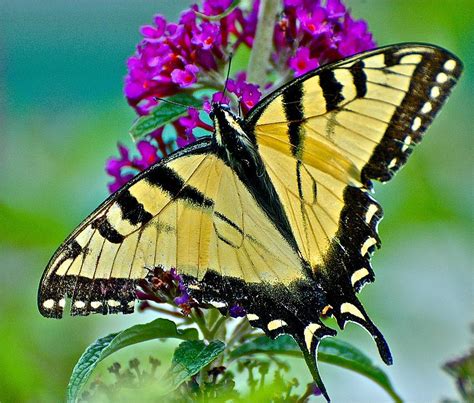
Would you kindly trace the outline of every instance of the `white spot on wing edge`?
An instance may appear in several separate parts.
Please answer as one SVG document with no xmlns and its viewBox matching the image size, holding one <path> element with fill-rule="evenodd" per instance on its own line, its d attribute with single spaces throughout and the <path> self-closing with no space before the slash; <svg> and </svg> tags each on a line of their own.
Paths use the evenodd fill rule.
<svg viewBox="0 0 474 403">
<path fill-rule="evenodd" d="M 388 166 L 389 169 L 394 168 L 396 166 L 397 162 L 397 158 L 393 158 L 390 162 Z"/>
<path fill-rule="evenodd" d="M 66 304 L 65 298 L 61 298 L 59 301 L 58 305 L 62 308 L 66 307 L 65 306 L 65 302 Z"/>
<path fill-rule="evenodd" d="M 110 300 L 107 301 L 108 306 L 112 307 L 116 307 L 120 305 L 120 302 L 119 301 L 110 299 Z"/>
<path fill-rule="evenodd" d="M 419 118 L 418 116 L 414 118 L 411 128 L 413 131 L 417 131 L 421 126 L 422 122 L 420 116 Z"/>
<path fill-rule="evenodd" d="M 359 280 L 369 275 L 369 271 L 365 268 L 361 268 L 354 272 L 351 276 L 351 281 L 353 287 Z"/>
<path fill-rule="evenodd" d="M 348 302 L 342 303 L 340 309 L 341 313 L 348 313 L 354 316 L 358 317 L 363 320 L 365 320 L 365 319 L 361 311 L 354 305 Z"/>
<path fill-rule="evenodd" d="M 312 323 L 305 327 L 304 333 L 305 343 L 308 350 L 309 351 L 311 351 L 312 339 L 313 341 L 314 333 L 322 326 L 316 323 Z"/>
<path fill-rule="evenodd" d="M 455 60 L 451 59 L 449 60 L 448 60 L 444 63 L 443 67 L 446 71 L 450 71 L 454 70 L 457 64 L 457 62 Z"/>
<path fill-rule="evenodd" d="M 47 309 L 52 309 L 54 307 L 55 303 L 56 302 L 52 299 L 48 299 L 43 302 L 43 307 Z"/>
<path fill-rule="evenodd" d="M 411 145 L 412 140 L 411 136 L 407 136 L 404 140 L 404 143 L 401 149 L 402 152 L 406 151 L 409 147 L 410 143 Z"/>
<path fill-rule="evenodd" d="M 246 315 L 248 320 L 250 321 L 254 321 L 259 320 L 259 316 L 255 314 L 250 313 Z"/>
<path fill-rule="evenodd" d="M 377 211 L 379 210 L 378 206 L 375 204 L 371 204 L 368 208 L 366 213 L 365 222 L 369 224 Z"/>
<path fill-rule="evenodd" d="M 85 305 L 86 305 L 84 301 L 75 301 L 74 306 L 79 309 L 81 309 L 85 307 Z"/>
<path fill-rule="evenodd" d="M 432 106 L 430 102 L 428 100 L 423 106 L 421 110 L 421 113 L 425 114 L 430 112 L 432 110 Z"/>
<path fill-rule="evenodd" d="M 284 320 L 278 319 L 270 321 L 267 325 L 267 327 L 269 331 L 272 331 L 284 326 L 287 326 L 287 324 Z"/>
<path fill-rule="evenodd" d="M 371 237 L 370 237 L 366 239 L 361 248 L 361 255 L 364 256 L 367 254 L 369 248 L 377 243 L 377 241 L 375 238 Z"/>
<path fill-rule="evenodd" d="M 216 308 L 223 308 L 227 306 L 225 303 L 218 301 L 210 301 L 209 303 Z"/>
<path fill-rule="evenodd" d="M 434 99 L 438 97 L 439 97 L 440 93 L 440 88 L 437 86 L 435 86 L 431 88 L 430 93 L 430 97 Z"/>
<path fill-rule="evenodd" d="M 131 301 L 126 305 L 131 308 L 134 307 L 135 303 L 135 300 Z"/>
<path fill-rule="evenodd" d="M 438 73 L 438 75 L 436 77 L 436 82 L 440 83 L 441 84 L 445 83 L 448 79 L 448 75 L 446 73 L 440 72 L 442 73 Z"/>
<path fill-rule="evenodd" d="M 93 309 L 98 309 L 102 304 L 102 302 L 100 301 L 92 301 L 90 304 Z"/>
</svg>

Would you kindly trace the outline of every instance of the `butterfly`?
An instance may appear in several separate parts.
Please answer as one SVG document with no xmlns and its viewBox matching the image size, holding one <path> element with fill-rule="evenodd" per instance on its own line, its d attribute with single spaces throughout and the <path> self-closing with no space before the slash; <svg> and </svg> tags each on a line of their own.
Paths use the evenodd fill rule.
<svg viewBox="0 0 474 403">
<path fill-rule="evenodd" d="M 243 307 L 252 326 L 257 327 L 273 338 L 283 334 L 290 334 L 299 345 L 314 379 L 325 396 L 329 400 L 317 368 L 317 348 L 321 339 L 337 333 L 323 322 L 322 316 L 334 316 L 341 330 L 348 320 L 359 324 L 371 334 L 385 363 L 390 364 L 393 359 L 384 337 L 368 316 L 357 295 L 363 285 L 374 280 L 370 259 L 374 249 L 380 247 L 377 226 L 382 217 L 382 208 L 371 195 L 373 180 L 387 182 L 403 166 L 451 91 L 462 71 L 462 62 L 448 51 L 432 45 L 410 43 L 389 46 L 366 52 L 323 66 L 289 82 L 263 99 L 242 119 L 224 105 L 213 103 L 210 117 L 214 125 L 213 134 L 173 153 L 137 176 L 105 201 L 74 230 L 52 257 L 42 277 L 38 299 L 39 311 L 46 317 L 62 317 L 67 297 L 71 299 L 71 315 L 80 315 L 134 312 L 136 282 L 145 278 L 150 267 L 176 268 L 192 297 L 201 302 L 214 304 L 224 312 L 233 304 Z"/>
</svg>

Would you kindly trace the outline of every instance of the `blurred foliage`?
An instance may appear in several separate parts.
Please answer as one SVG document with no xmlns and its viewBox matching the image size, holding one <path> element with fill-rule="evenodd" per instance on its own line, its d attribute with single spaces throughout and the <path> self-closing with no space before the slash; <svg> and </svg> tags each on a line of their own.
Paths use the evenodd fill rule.
<svg viewBox="0 0 474 403">
<path fill-rule="evenodd" d="M 125 61 L 139 40 L 138 28 L 159 11 L 174 19 L 189 2 L 149 2 L 144 0 L 105 2 L 86 0 L 78 2 L 19 0 L 0 4 L 0 169 L 0 261 L 1 267 L 0 318 L 0 368 L 0 401 L 57 401 L 63 399 L 72 368 L 88 344 L 100 336 L 148 320 L 145 316 L 69 318 L 57 321 L 42 318 L 36 308 L 36 291 L 43 269 L 54 250 L 73 227 L 107 195 L 104 161 L 116 153 L 116 142 L 132 143 L 127 132 L 136 117 L 122 98 L 122 78 L 125 73 Z M 391 344 L 396 364 L 388 372 L 401 393 L 410 401 L 433 401 L 456 392 L 448 377 L 440 369 L 440 364 L 468 348 L 468 324 L 472 317 L 472 184 L 473 146 L 470 109 L 474 78 L 468 62 L 474 60 L 474 16 L 471 1 L 385 0 L 347 0 L 355 16 L 366 19 L 379 44 L 413 41 L 431 42 L 445 47 L 457 54 L 468 66 L 452 97 L 405 169 L 387 187 L 377 186 L 377 197 L 383 204 L 386 217 L 380 228 L 385 247 L 373 259 L 378 282 L 361 293 L 367 308 Z M 354 396 L 355 385 L 360 400 L 384 400 L 384 394 L 359 377 L 342 375 L 323 365 L 322 372 L 335 401 Z M 366 335 L 353 325 L 340 335 L 376 358 L 375 349 Z M 302 391 L 309 375 L 304 367 L 296 365 L 294 371 L 284 378 L 298 377 Z M 151 353 L 161 360 L 160 351 Z"/>
<path fill-rule="evenodd" d="M 146 324 L 133 326 L 121 332 L 108 335 L 97 340 L 88 347 L 74 368 L 68 387 L 67 402 L 100 401 L 100 395 L 110 401 L 127 401 L 131 391 L 141 399 L 161 396 L 168 401 L 234 401 L 247 391 L 235 388 L 236 382 L 235 369 L 246 381 L 250 393 L 266 401 L 303 401 L 310 396 L 322 394 L 311 378 L 305 391 L 298 391 L 299 382 L 282 374 L 289 372 L 291 367 L 286 362 L 285 357 L 303 358 L 300 348 L 290 336 L 285 335 L 273 340 L 255 333 L 249 334 L 240 330 L 241 325 L 249 326 L 245 319 L 231 331 L 220 319 L 217 310 L 211 309 L 201 313 L 200 328 L 203 334 L 216 335 L 208 329 L 221 327 L 220 335 L 229 333 L 225 339 L 226 343 L 217 339 L 207 337 L 203 340 L 197 340 L 198 332 L 195 328 L 177 329 L 182 324 L 160 318 Z M 318 351 L 319 362 L 325 362 L 357 372 L 381 386 L 396 403 L 401 401 L 386 374 L 379 368 L 362 352 L 349 344 L 336 339 L 325 339 L 321 344 Z M 185 339 L 175 350 L 170 364 L 165 372 L 156 370 L 163 363 L 159 359 L 149 356 L 151 371 L 139 369 L 141 360 L 137 356 L 137 343 L 159 339 L 161 343 L 170 339 Z M 100 370 L 101 362 L 113 354 L 114 361 L 124 348 L 134 343 L 134 348 L 128 352 L 135 355 L 128 362 L 129 369 L 116 360 L 107 370 L 115 376 L 112 381 L 103 378 Z M 280 385 L 278 389 L 269 389 L 277 380 Z M 269 374 L 273 371 L 274 382 L 269 382 Z M 147 354 L 154 349 L 148 348 Z"/>
<path fill-rule="evenodd" d="M 73 402 L 77 400 L 79 393 L 88 380 L 94 370 L 99 363 L 110 355 L 117 351 L 134 344 L 156 339 L 166 339 L 173 338 L 185 340 L 195 340 L 199 337 L 196 329 L 189 329 L 179 330 L 174 322 L 160 318 L 149 323 L 136 325 L 117 333 L 110 334 L 97 340 L 89 346 L 80 358 L 73 371 L 68 386 L 68 401 Z"/>
<path fill-rule="evenodd" d="M 474 402 L 474 348 L 469 353 L 464 356 L 448 362 L 443 365 L 443 369 L 451 376 L 455 382 L 459 394 L 465 402 Z"/>
</svg>

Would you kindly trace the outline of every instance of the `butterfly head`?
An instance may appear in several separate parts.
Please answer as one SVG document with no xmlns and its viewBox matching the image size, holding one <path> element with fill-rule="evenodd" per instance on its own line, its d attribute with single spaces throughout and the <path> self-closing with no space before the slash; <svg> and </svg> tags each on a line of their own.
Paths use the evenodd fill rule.
<svg viewBox="0 0 474 403">
<path fill-rule="evenodd" d="M 230 142 L 239 141 L 248 141 L 248 136 L 242 126 L 242 119 L 240 118 L 232 112 L 229 106 L 216 103 L 212 103 L 212 109 L 209 115 L 213 122 L 214 126 L 214 135 L 217 143 L 221 146 L 228 146 Z"/>
</svg>

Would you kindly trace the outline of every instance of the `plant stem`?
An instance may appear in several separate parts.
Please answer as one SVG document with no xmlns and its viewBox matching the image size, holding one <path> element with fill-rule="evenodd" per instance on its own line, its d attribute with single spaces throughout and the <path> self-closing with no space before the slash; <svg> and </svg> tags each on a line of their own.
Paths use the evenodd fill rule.
<svg viewBox="0 0 474 403">
<path fill-rule="evenodd" d="M 185 319 L 185 317 L 181 313 L 173 311 L 170 311 L 166 309 L 159 307 L 150 305 L 147 309 L 149 309 L 163 314 L 168 315 L 181 319 Z"/>
<path fill-rule="evenodd" d="M 223 316 L 223 314 L 214 324 L 210 331 L 210 334 L 212 338 L 215 338 L 217 332 L 223 323 L 227 320 L 227 316 Z"/>
<path fill-rule="evenodd" d="M 204 338 L 205 339 L 209 341 L 210 339 L 211 341 L 209 330 L 207 327 L 206 322 L 203 316 L 202 316 L 198 313 L 191 312 L 190 315 L 199 328 Z"/>
<path fill-rule="evenodd" d="M 235 328 L 231 336 L 228 341 L 227 346 L 229 347 L 233 345 L 236 342 L 246 333 L 252 331 L 247 319 L 242 319 L 242 320 Z"/>
<path fill-rule="evenodd" d="M 262 89 L 266 82 L 266 74 L 270 58 L 271 52 L 273 48 L 273 41 L 272 43 L 276 15 L 281 7 L 281 0 L 260 0 L 259 13 L 257 27 L 247 70 L 247 81 L 259 85 Z"/>
</svg>

